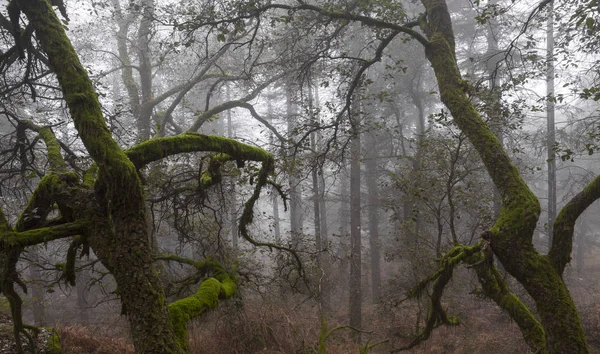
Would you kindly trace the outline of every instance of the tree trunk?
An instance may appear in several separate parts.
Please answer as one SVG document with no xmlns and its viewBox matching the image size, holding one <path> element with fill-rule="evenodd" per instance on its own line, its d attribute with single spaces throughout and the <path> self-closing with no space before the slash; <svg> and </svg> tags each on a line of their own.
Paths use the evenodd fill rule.
<svg viewBox="0 0 600 354">
<path fill-rule="evenodd" d="M 377 132 L 371 131 L 366 134 L 366 141 L 365 150 L 367 153 L 365 165 L 366 171 L 365 175 L 367 188 L 368 198 L 369 228 L 370 267 L 371 269 L 371 288 L 372 302 L 377 303 L 381 296 L 381 271 L 380 267 L 381 257 L 379 234 L 379 220 L 378 216 L 381 211 L 379 207 L 379 193 L 377 181 L 378 176 L 377 157 L 378 148 L 377 147 Z"/>
<path fill-rule="evenodd" d="M 429 42 L 426 46 L 425 53 L 433 68 L 436 76 L 442 101 L 450 111 L 456 124 L 465 134 L 478 152 L 501 196 L 502 204 L 500 215 L 494 226 L 488 233 L 493 251 L 508 272 L 520 282 L 535 302 L 545 331 L 548 353 L 587 353 L 588 349 L 577 311 L 567 288 L 562 279 L 562 254 L 553 256 L 552 252 L 563 252 L 552 247 L 550 256 L 540 255 L 533 246 L 533 235 L 540 212 L 539 201 L 525 183 L 498 140 L 490 130 L 473 105 L 467 94 L 468 85 L 462 78 L 456 61 L 455 50 L 455 41 L 449 12 L 444 0 L 421 0 L 427 11 L 427 23 L 422 24 Z"/>
<path fill-rule="evenodd" d="M 110 230 L 103 230 L 89 236 L 90 245 L 98 257 L 115 278 L 117 285 L 117 291 L 121 300 L 123 314 L 127 316 L 136 353 L 184 353 L 176 341 L 162 287 L 153 265 L 152 253 L 148 241 L 146 224 L 143 217 L 126 216 L 113 224 L 116 231 L 113 235 Z"/>
<path fill-rule="evenodd" d="M 279 245 L 281 244 L 281 229 L 280 225 L 279 204 L 279 194 L 274 187 L 272 191 L 273 225 L 274 229 L 275 243 Z M 274 119 L 273 115 L 272 100 L 268 98 L 267 103 L 267 115 L 268 121 L 272 124 Z M 274 137 L 272 133 L 269 136 L 269 145 L 274 147 Z M 230 99 L 228 96 L 228 102 Z M 228 109 L 228 114 L 230 111 Z"/>
<path fill-rule="evenodd" d="M 302 232 L 302 199 L 300 181 L 298 177 L 298 170 L 295 143 L 293 137 L 296 135 L 295 130 L 297 125 L 295 121 L 298 119 L 297 114 L 297 109 L 296 105 L 293 101 L 293 91 L 289 84 L 286 88 L 287 125 L 289 142 L 288 153 L 288 160 L 289 186 L 290 190 L 289 195 L 290 199 L 289 203 L 290 207 L 290 217 L 291 249 L 297 249 L 300 243 L 300 239 Z"/>
<path fill-rule="evenodd" d="M 231 198 L 228 204 L 228 211 L 230 231 L 230 236 L 233 248 L 235 252 L 237 252 L 238 246 L 238 232 L 237 225 L 238 215 L 236 205 L 236 197 L 237 199 L 236 190 L 236 185 L 235 181 L 231 178 L 228 182 L 229 185 L 228 192 Z M 234 137 L 233 127 L 232 116 L 231 110 L 227 110 L 226 116 L 227 118 L 227 137 L 231 139 Z M 226 98 L 228 102 L 231 101 L 231 95 L 230 86 L 226 84 Z"/>
<path fill-rule="evenodd" d="M 42 327 L 46 325 L 46 319 L 44 303 L 44 288 L 41 282 L 43 281 L 39 267 L 39 253 L 38 246 L 33 246 L 28 249 L 32 264 L 30 264 L 29 272 L 32 283 L 31 288 L 32 304 L 35 326 Z"/>
<path fill-rule="evenodd" d="M 547 221 L 549 238 L 548 241 L 548 250 L 552 246 L 553 226 L 557 212 L 556 179 L 556 158 L 554 149 L 555 147 L 555 123 L 554 82 L 554 54 L 553 15 L 553 2 L 550 2 L 548 6 L 547 31 L 547 59 L 546 85 L 547 95 L 547 152 L 548 180 L 548 217 Z"/>
<path fill-rule="evenodd" d="M 141 88 L 141 103 L 140 114 L 137 118 L 138 128 L 138 141 L 144 141 L 150 139 L 151 127 L 151 120 L 153 108 L 152 99 L 153 99 L 152 86 L 152 71 L 150 55 L 150 47 L 149 47 L 151 31 L 151 24 L 154 17 L 154 0 L 142 0 L 141 7 L 141 19 L 138 31 L 138 47 L 139 69 Z"/>
<path fill-rule="evenodd" d="M 94 224 L 94 232 L 87 235 L 90 244 L 99 258 L 115 277 L 123 305 L 127 312 L 134 344 L 138 353 L 183 353 L 176 340 L 162 288 L 153 265 L 152 250 L 149 244 L 144 198 L 140 180 L 133 164 L 113 139 L 106 125 L 96 93 L 89 78 L 48 1 L 34 0 L 21 0 L 19 6 L 33 27 L 41 47 L 47 54 L 50 66 L 56 74 L 76 129 L 86 149 L 99 168 L 95 189 L 96 200 L 101 207 L 74 211 L 80 213 L 96 213 L 96 215 L 78 215 L 87 220 L 91 218 Z"/>
<path fill-rule="evenodd" d="M 343 298 L 345 297 L 347 289 L 351 289 L 348 283 L 349 278 L 348 273 L 349 258 L 350 234 L 350 201 L 348 197 L 350 188 L 349 184 L 349 172 L 344 158 L 340 163 L 339 180 L 340 178 L 339 189 L 339 203 L 338 208 L 339 216 L 339 237 L 337 241 L 335 252 L 337 259 L 339 259 L 338 274 L 338 286 Z"/>
<path fill-rule="evenodd" d="M 362 264 L 361 253 L 362 249 L 361 240 L 361 171 L 360 157 L 361 151 L 360 133 L 355 129 L 351 144 L 351 160 L 350 183 L 351 215 L 350 213 L 351 222 L 350 237 L 351 241 L 349 293 L 350 297 L 350 326 L 358 329 L 362 328 Z M 360 332 L 353 332 L 353 337 L 360 342 Z"/>
<path fill-rule="evenodd" d="M 83 325 L 89 325 L 89 312 L 90 306 L 88 302 L 87 296 L 89 292 L 88 289 L 88 285 L 90 278 L 88 269 L 81 269 L 77 274 L 76 290 L 77 294 L 77 300 L 78 322 Z"/>
</svg>

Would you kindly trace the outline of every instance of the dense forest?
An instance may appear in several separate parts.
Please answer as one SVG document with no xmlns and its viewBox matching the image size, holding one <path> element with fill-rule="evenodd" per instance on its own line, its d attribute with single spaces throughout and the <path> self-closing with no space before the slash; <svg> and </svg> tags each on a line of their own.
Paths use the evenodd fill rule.
<svg viewBox="0 0 600 354">
<path fill-rule="evenodd" d="M 4 0 L 0 16 L 0 353 L 519 353 L 600 353 L 600 218 L 600 158 L 600 36 L 600 3 L 590 0 L 569 1 L 349 0 L 188 0 Z"/>
</svg>

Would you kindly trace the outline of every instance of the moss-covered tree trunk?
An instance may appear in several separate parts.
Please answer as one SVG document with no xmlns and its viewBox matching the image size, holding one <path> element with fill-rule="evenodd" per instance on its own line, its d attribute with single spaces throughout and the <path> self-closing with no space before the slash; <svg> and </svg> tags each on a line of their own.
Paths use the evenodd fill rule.
<svg viewBox="0 0 600 354">
<path fill-rule="evenodd" d="M 439 87 L 441 99 L 450 111 L 457 125 L 468 137 L 479 153 L 493 181 L 499 190 L 502 202 L 501 214 L 489 234 L 492 249 L 507 271 L 523 285 L 535 302 L 545 333 L 548 353 L 588 353 L 587 347 L 577 311 L 567 288 L 562 279 L 562 272 L 551 257 L 539 254 L 533 246 L 532 237 L 540 212 L 539 201 L 527 186 L 497 139 L 482 119 L 467 95 L 468 85 L 463 81 L 457 65 L 455 53 L 455 42 L 450 15 L 444 0 L 421 0 L 427 11 L 426 20 L 421 24 L 430 43 L 426 47 L 426 55 L 435 72 Z"/>
<path fill-rule="evenodd" d="M 177 343 L 162 289 L 153 265 L 151 249 L 148 240 L 145 208 L 142 187 L 135 167 L 112 137 L 105 123 L 95 91 L 71 44 L 48 2 L 43 0 L 24 0 L 17 3 L 34 28 L 42 49 L 47 53 L 50 65 L 57 76 L 76 128 L 88 152 L 99 168 L 95 189 L 100 208 L 94 218 L 96 230 L 87 235 L 91 246 L 103 263 L 115 277 L 124 309 L 127 312 L 136 351 L 140 353 L 179 353 L 184 352 Z"/>
</svg>

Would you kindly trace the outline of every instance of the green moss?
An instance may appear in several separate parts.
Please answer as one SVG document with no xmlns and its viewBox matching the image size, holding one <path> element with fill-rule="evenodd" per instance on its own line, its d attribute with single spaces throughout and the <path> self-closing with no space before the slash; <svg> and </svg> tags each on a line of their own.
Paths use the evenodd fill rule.
<svg viewBox="0 0 600 354">
<path fill-rule="evenodd" d="M 46 127 L 42 127 L 44 128 L 40 128 L 39 133 L 41 137 L 45 142 L 47 147 L 47 155 L 50 165 L 51 171 L 56 172 L 66 172 L 66 164 L 62 156 L 60 145 L 55 135 L 51 129 Z"/>
<path fill-rule="evenodd" d="M 154 138 L 138 144 L 126 151 L 127 155 L 138 169 L 151 162 L 159 160 L 166 157 L 182 153 L 197 152 L 214 152 L 228 155 L 237 160 L 264 161 L 273 157 L 263 149 L 241 143 L 235 140 L 223 137 L 210 135 L 205 135 L 194 133 L 185 133 L 177 136 Z M 218 159 L 227 159 L 224 155 Z"/>
<path fill-rule="evenodd" d="M 85 226 L 85 222 L 76 222 L 47 227 L 43 227 L 20 232 L 7 231 L 0 233 L 0 240 L 5 248 L 21 248 L 55 240 L 79 235 L 83 233 Z"/>
<path fill-rule="evenodd" d="M 93 186 L 96 180 L 97 175 L 98 171 L 98 165 L 94 162 L 85 172 L 83 178 L 83 184 L 90 187 Z"/>
<path fill-rule="evenodd" d="M 190 320 L 203 314 L 204 312 L 217 306 L 219 302 L 219 298 L 227 298 L 234 295 L 236 290 L 235 282 L 228 277 L 222 282 L 214 278 L 209 278 L 203 281 L 197 292 L 193 295 L 177 301 L 168 306 L 169 311 L 174 330 L 179 346 L 185 350 L 188 348 L 188 334 L 187 327 Z"/>
</svg>

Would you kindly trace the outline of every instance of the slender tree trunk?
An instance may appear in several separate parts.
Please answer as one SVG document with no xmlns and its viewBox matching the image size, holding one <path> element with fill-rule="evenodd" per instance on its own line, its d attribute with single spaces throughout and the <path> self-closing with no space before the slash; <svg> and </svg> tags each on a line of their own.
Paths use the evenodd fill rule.
<svg viewBox="0 0 600 354">
<path fill-rule="evenodd" d="M 504 121 L 502 117 L 501 106 L 501 97 L 499 69 L 498 64 L 504 54 L 499 50 L 498 43 L 499 27 L 495 18 L 490 18 L 488 22 L 486 40 L 487 38 L 486 73 L 488 77 L 488 95 L 485 99 L 487 106 L 488 123 L 492 131 L 497 137 L 501 144 L 503 144 L 504 130 Z M 497 188 L 493 186 L 494 195 L 493 198 L 493 207 L 494 215 L 498 218 L 501 207 L 501 198 Z M 496 5 L 498 1 L 492 0 L 489 5 Z"/>
<path fill-rule="evenodd" d="M 81 269 L 77 274 L 76 288 L 77 296 L 77 302 L 78 320 L 80 324 L 85 325 L 89 325 L 89 313 L 90 307 L 87 300 L 88 290 L 88 284 L 90 277 L 87 269 Z M 79 260 L 77 263 L 81 263 Z"/>
<path fill-rule="evenodd" d="M 319 154 L 319 138 L 317 132 L 313 132 L 310 136 L 310 143 L 312 152 L 314 156 L 313 160 L 314 164 L 311 171 L 313 198 L 313 207 L 314 223 L 315 241 L 317 256 L 317 266 L 321 272 L 319 283 L 319 299 L 321 314 L 328 306 L 328 266 L 326 247 L 327 246 L 325 225 L 323 220 L 324 212 L 323 208 L 324 204 L 319 174 L 322 174 L 322 165 Z M 308 88 L 308 107 L 312 125 L 319 125 L 318 118 L 315 113 L 315 107 L 313 101 L 313 88 L 311 84 Z"/>
<path fill-rule="evenodd" d="M 424 136 L 426 128 L 425 119 L 426 121 L 424 105 L 421 95 L 421 83 L 420 76 L 417 75 L 417 82 L 409 88 L 409 93 L 414 104 L 417 109 L 417 134 L 416 149 L 413 161 L 413 165 L 412 168 L 414 172 L 418 172 L 421 168 L 422 164 L 422 153 Z M 423 225 L 423 221 L 419 214 L 420 214 L 420 206 L 417 199 L 412 207 L 411 213 L 415 220 L 413 235 L 414 239 L 413 241 L 416 246 L 419 242 L 420 235 Z M 435 244 L 436 240 L 434 238 L 433 243 Z M 410 198 L 416 199 L 411 196 Z"/>
<path fill-rule="evenodd" d="M 31 281 L 32 281 L 31 290 L 33 312 L 35 325 L 41 327 L 46 326 L 46 318 L 44 302 L 44 288 L 42 282 L 43 281 L 39 267 L 39 253 L 38 246 L 33 246 L 28 249 L 32 264 L 30 265 L 29 270 Z"/>
<path fill-rule="evenodd" d="M 339 236 L 335 251 L 336 256 L 339 260 L 338 274 L 339 290 L 342 294 L 346 295 L 346 290 L 350 288 L 348 280 L 349 280 L 348 272 L 349 268 L 350 244 L 350 201 L 348 197 L 350 193 L 349 172 L 346 164 L 346 160 L 342 160 L 339 175 L 339 204 L 338 208 L 339 214 Z"/>
<path fill-rule="evenodd" d="M 237 224 L 238 216 L 236 206 L 236 185 L 235 181 L 231 178 L 228 182 L 228 192 L 231 198 L 228 204 L 229 212 L 229 216 L 230 236 L 234 250 L 234 251 L 238 249 L 238 235 Z M 227 138 L 234 138 L 233 124 L 232 119 L 232 114 L 231 110 L 227 110 L 226 116 L 227 118 Z M 226 98 L 229 103 L 231 100 L 231 95 L 230 86 L 226 84 Z"/>
<path fill-rule="evenodd" d="M 141 12 L 142 16 L 138 32 L 138 47 L 139 69 L 141 88 L 141 102 L 140 115 L 137 120 L 138 126 L 138 141 L 144 141 L 150 139 L 151 127 L 151 121 L 153 106 L 151 102 L 153 97 L 152 88 L 152 75 L 150 47 L 149 47 L 151 31 L 151 26 L 154 15 L 154 0 L 142 0 L 141 7 Z"/>
<path fill-rule="evenodd" d="M 350 294 L 350 326 L 360 329 L 362 326 L 362 263 L 361 252 L 362 252 L 361 227 L 361 166 L 360 162 L 361 148 L 360 134 L 356 128 L 351 143 L 350 199 L 351 197 L 351 225 L 350 234 L 351 242 L 349 294 Z M 360 341 L 360 334 L 357 332 L 352 332 L 355 340 Z"/>
<path fill-rule="evenodd" d="M 294 139 L 296 126 L 297 114 L 297 109 L 296 105 L 293 101 L 293 91 L 289 84 L 286 89 L 287 123 L 289 144 L 288 153 L 288 165 L 290 194 L 290 211 L 291 249 L 297 249 L 299 245 L 302 232 L 302 201 L 300 181 L 298 177 L 298 172 L 297 159 Z"/>
<path fill-rule="evenodd" d="M 556 218 L 557 211 L 556 206 L 556 162 L 554 149 L 555 139 L 554 83 L 554 51 L 553 18 L 554 14 L 552 1 L 548 6 L 547 33 L 547 71 L 546 75 L 547 111 L 547 153 L 548 175 L 548 220 L 547 220 L 549 240 L 548 249 L 551 247 L 554 227 L 553 225 Z"/>
<path fill-rule="evenodd" d="M 281 244 L 281 229 L 280 225 L 279 204 L 279 199 L 280 197 L 274 187 L 272 193 L 273 222 L 275 240 L 276 244 Z M 272 100 L 268 98 L 267 103 L 267 109 L 268 111 L 267 116 L 269 123 L 273 124 L 274 117 L 273 115 Z M 269 145 L 274 147 L 274 137 L 272 133 L 269 136 Z"/>
<path fill-rule="evenodd" d="M 128 34 L 131 20 L 130 16 L 125 16 L 124 14 L 119 0 L 113 0 L 113 4 L 118 26 L 118 30 L 116 35 L 117 39 L 117 47 L 119 58 L 123 65 L 121 73 L 122 80 L 127 92 L 132 113 L 136 120 L 140 115 L 140 102 L 139 89 L 133 75 L 133 69 L 127 43 L 128 43 Z"/>
<path fill-rule="evenodd" d="M 372 131 L 366 134 L 366 141 L 365 150 L 367 153 L 365 165 L 366 171 L 365 175 L 367 188 L 368 198 L 369 228 L 370 267 L 371 269 L 371 288 L 372 302 L 377 303 L 381 296 L 381 271 L 380 267 L 381 256 L 379 234 L 379 214 L 381 210 L 379 207 L 379 190 L 377 181 L 378 177 L 377 156 L 378 149 L 377 144 L 377 132 Z"/>
</svg>

